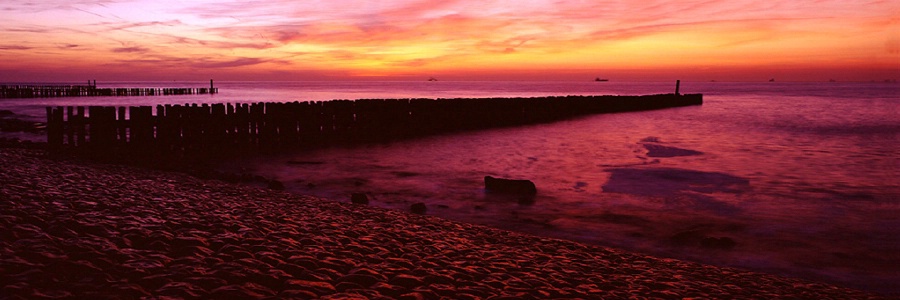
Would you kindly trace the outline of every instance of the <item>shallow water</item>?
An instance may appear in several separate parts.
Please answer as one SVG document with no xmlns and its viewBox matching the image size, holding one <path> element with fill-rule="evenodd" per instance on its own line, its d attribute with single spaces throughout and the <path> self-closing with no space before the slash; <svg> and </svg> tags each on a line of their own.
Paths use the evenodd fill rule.
<svg viewBox="0 0 900 300">
<path fill-rule="evenodd" d="M 900 187 L 898 183 L 899 85 L 884 83 L 682 83 L 682 93 L 704 93 L 704 106 L 634 113 L 598 115 L 555 123 L 436 136 L 401 142 L 326 149 L 246 161 L 231 165 L 281 180 L 292 191 L 348 201 L 351 192 L 366 192 L 374 205 L 405 210 L 413 203 L 425 202 L 429 215 L 679 258 L 829 281 L 877 291 L 900 292 L 900 227 Z M 672 83 L 467 82 L 253 83 L 218 83 L 221 94 L 168 97 L 133 97 L 90 99 L 0 100 L 7 109 L 40 117 L 44 105 L 99 103 L 110 105 L 145 105 L 163 103 L 239 102 L 418 97 L 432 98 L 529 96 L 580 94 L 643 94 L 672 92 Z M 534 180 L 539 192 L 533 201 L 484 193 L 483 176 Z M 734 248 L 704 247 L 704 238 L 724 238 L 735 241 Z"/>
</svg>

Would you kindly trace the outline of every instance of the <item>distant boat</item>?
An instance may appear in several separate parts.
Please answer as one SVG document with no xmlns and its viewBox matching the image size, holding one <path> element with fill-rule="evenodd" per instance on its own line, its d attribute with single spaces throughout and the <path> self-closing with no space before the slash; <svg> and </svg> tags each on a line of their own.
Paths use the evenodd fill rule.
<svg viewBox="0 0 900 300">
<path fill-rule="evenodd" d="M 602 78 L 597 77 L 594 81 L 599 82 L 605 82 L 610 80 L 608 79 Z"/>
<path fill-rule="evenodd" d="M 435 77 L 431 77 L 427 80 L 430 81 L 438 81 Z"/>
<path fill-rule="evenodd" d="M 771 82 L 775 82 L 775 80 L 776 79 L 772 78 L 768 81 Z"/>
</svg>

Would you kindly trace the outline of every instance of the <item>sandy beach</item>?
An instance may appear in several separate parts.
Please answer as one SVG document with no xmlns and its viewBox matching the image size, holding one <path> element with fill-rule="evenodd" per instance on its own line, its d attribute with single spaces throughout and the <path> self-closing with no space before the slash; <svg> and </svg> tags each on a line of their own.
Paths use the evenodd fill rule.
<svg viewBox="0 0 900 300">
<path fill-rule="evenodd" d="M 348 203 L 349 199 L 328 200 L 164 172 L 114 165 L 49 159 L 41 150 L 0 149 L 0 299 L 119 298 L 163 298 L 261 299 L 265 298 L 326 299 L 621 299 L 695 299 L 881 299 L 876 295 L 826 284 L 657 257 L 444 220 L 439 218 Z"/>
</svg>

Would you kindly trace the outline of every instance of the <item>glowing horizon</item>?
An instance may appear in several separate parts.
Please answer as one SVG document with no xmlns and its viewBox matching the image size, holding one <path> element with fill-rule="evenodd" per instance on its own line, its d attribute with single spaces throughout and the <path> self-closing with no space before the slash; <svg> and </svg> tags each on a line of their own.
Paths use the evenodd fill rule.
<svg viewBox="0 0 900 300">
<path fill-rule="evenodd" d="M 900 1 L 732 1 L 718 0 L 666 2 L 660 1 L 503 1 L 378 1 L 339 0 L 319 3 L 232 1 L 129 1 L 107 0 L 59 1 L 10 1 L 0 5 L 0 81 L 71 80 L 178 80 L 214 78 L 218 80 L 324 80 L 397 79 L 420 80 L 430 77 L 452 80 L 588 80 L 596 76 L 621 80 L 690 80 L 755 81 L 775 78 L 793 81 L 862 81 L 900 78 Z"/>
</svg>

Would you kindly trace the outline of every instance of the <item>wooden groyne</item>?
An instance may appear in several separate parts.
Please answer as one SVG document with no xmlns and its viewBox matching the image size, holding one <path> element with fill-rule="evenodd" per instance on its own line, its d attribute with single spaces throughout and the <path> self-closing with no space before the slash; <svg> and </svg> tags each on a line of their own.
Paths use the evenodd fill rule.
<svg viewBox="0 0 900 300">
<path fill-rule="evenodd" d="M 163 88 L 159 87 L 149 88 L 98 88 L 95 84 L 81 85 L 0 85 L 0 98 L 37 98 L 60 97 L 112 96 L 153 96 L 176 95 L 211 94 L 218 94 L 218 88 L 215 88 L 211 79 L 209 88 Z"/>
<path fill-rule="evenodd" d="M 161 105 L 154 107 L 147 106 L 133 107 L 47 107 L 48 146 L 52 152 L 107 157 L 113 156 L 132 157 L 137 160 L 157 158 L 206 158 L 232 154 L 265 153 L 289 149 L 388 141 L 457 131 L 481 129 L 549 122 L 592 114 L 649 110 L 702 104 L 702 94 L 664 94 L 641 96 L 572 96 L 521 98 L 344 100 L 282 103 Z"/>
</svg>

